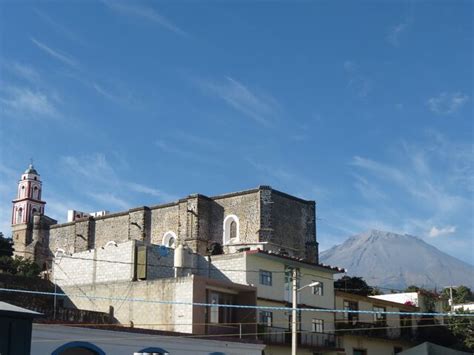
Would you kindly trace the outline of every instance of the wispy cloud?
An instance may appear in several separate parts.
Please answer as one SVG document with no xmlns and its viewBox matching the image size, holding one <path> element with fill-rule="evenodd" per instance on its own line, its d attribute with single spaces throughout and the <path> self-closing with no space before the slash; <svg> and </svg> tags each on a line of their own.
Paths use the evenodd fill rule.
<svg viewBox="0 0 474 355">
<path fill-rule="evenodd" d="M 356 188 L 366 200 L 373 202 L 377 200 L 386 200 L 387 196 L 374 182 L 370 182 L 365 178 L 357 174 L 354 174 L 355 180 L 354 185 Z"/>
<path fill-rule="evenodd" d="M 161 190 L 140 184 L 134 183 L 127 183 L 127 185 L 132 191 L 153 196 L 165 201 L 172 201 L 178 199 L 178 196 L 171 194 L 165 192 Z"/>
<path fill-rule="evenodd" d="M 409 29 L 413 25 L 415 21 L 414 10 L 414 4 L 410 3 L 409 11 L 407 15 L 404 20 L 393 26 L 389 30 L 387 34 L 386 39 L 388 43 L 395 47 L 399 47 L 400 45 L 401 38 Z"/>
<path fill-rule="evenodd" d="M 427 101 L 428 108 L 433 112 L 437 114 L 443 115 L 447 115 L 452 114 L 456 112 L 464 106 L 469 100 L 469 96 L 460 92 L 453 93 L 449 93 L 443 92 L 437 96 L 429 98 Z"/>
<path fill-rule="evenodd" d="M 176 157 L 179 157 L 191 162 L 197 162 L 208 165 L 217 166 L 224 166 L 224 163 L 207 154 L 197 153 L 195 147 L 192 149 L 192 145 L 187 145 L 183 148 L 178 146 L 169 140 L 160 138 L 155 141 L 155 145 L 163 152 L 167 153 Z"/>
<path fill-rule="evenodd" d="M 92 193 L 88 193 L 88 196 L 93 199 L 100 203 L 104 206 L 112 206 L 120 209 L 123 210 L 129 209 L 131 206 L 130 202 L 127 201 L 117 196 L 116 194 L 108 192 L 96 192 Z"/>
<path fill-rule="evenodd" d="M 400 46 L 400 37 L 402 33 L 406 31 L 409 26 L 409 22 L 402 22 L 391 28 L 387 36 L 387 41 L 392 45 L 396 47 Z"/>
<path fill-rule="evenodd" d="M 207 94 L 219 98 L 234 109 L 257 122 L 266 126 L 271 126 L 276 122 L 277 116 L 280 110 L 280 106 L 274 98 L 267 94 L 261 92 L 257 93 L 235 79 L 227 76 L 225 79 L 220 81 L 200 80 L 197 81 L 198 86 Z"/>
<path fill-rule="evenodd" d="M 164 28 L 181 36 L 188 37 L 188 33 L 183 30 L 168 19 L 162 15 L 158 13 L 155 9 L 143 5 L 139 5 L 135 3 L 130 2 L 110 1 L 103 1 L 110 9 L 118 13 L 125 15 L 138 17 L 150 21 L 159 25 Z"/>
<path fill-rule="evenodd" d="M 408 144 L 404 141 L 397 147 L 395 159 L 390 162 L 383 162 L 359 156 L 352 157 L 351 165 L 357 168 L 359 178 L 356 182 L 356 187 L 370 203 L 367 208 L 368 212 L 365 216 L 358 215 L 358 219 L 385 221 L 386 225 L 394 224 L 395 231 L 433 238 L 445 235 L 453 234 L 459 239 L 463 239 L 463 234 L 472 235 L 473 229 L 472 222 L 468 221 L 474 210 L 474 204 L 471 198 L 474 184 L 474 177 L 472 151 L 472 144 L 455 143 L 448 140 L 438 133 L 428 133 L 429 139 L 422 144 Z M 384 186 L 383 193 L 386 198 L 381 200 L 378 193 L 371 190 L 371 186 Z M 391 204 L 386 203 L 391 200 Z"/>
<path fill-rule="evenodd" d="M 344 70 L 348 77 L 348 82 L 347 87 L 353 90 L 357 96 L 363 98 L 367 97 L 372 90 L 373 86 L 372 80 L 366 75 L 362 73 L 358 65 L 354 62 L 350 60 L 346 60 L 343 65 Z"/>
<path fill-rule="evenodd" d="M 159 202 L 168 201 L 178 199 L 175 195 L 166 192 L 140 183 L 129 181 L 122 176 L 124 172 L 118 173 L 115 165 L 111 164 L 104 154 L 97 153 L 78 157 L 72 156 L 66 156 L 62 157 L 60 163 L 62 172 L 68 177 L 75 187 L 92 198 L 100 204 L 99 209 L 114 209 L 112 208 L 127 209 L 133 207 L 132 203 L 136 200 L 136 193 L 147 195 L 158 198 Z"/>
<path fill-rule="evenodd" d="M 52 49 L 52 48 L 39 41 L 34 38 L 31 38 L 31 41 L 40 49 L 52 57 L 70 66 L 74 67 L 78 66 L 78 62 L 72 57 L 56 49 Z"/>
<path fill-rule="evenodd" d="M 40 76 L 37 70 L 32 67 L 32 66 L 17 62 L 13 62 L 6 65 L 7 69 L 12 72 L 17 76 L 21 78 L 25 79 L 30 82 L 35 83 L 39 81 L 40 80 Z"/>
<path fill-rule="evenodd" d="M 271 164 L 267 162 L 258 161 L 252 158 L 247 158 L 246 160 L 255 170 L 260 175 L 261 175 L 265 184 L 269 184 L 276 188 L 284 190 L 297 196 L 304 199 L 314 199 L 319 201 L 327 198 L 328 194 L 328 190 L 323 188 L 313 180 L 297 172 L 289 167 L 276 164 Z"/>
<path fill-rule="evenodd" d="M 449 235 L 455 233 L 456 231 L 456 226 L 448 226 L 440 228 L 438 228 L 435 226 L 433 226 L 430 230 L 428 234 L 429 237 L 434 238 L 441 236 Z"/>
<path fill-rule="evenodd" d="M 76 33 L 72 31 L 68 28 L 61 24 L 50 16 L 44 12 L 34 8 L 34 11 L 43 21 L 49 25 L 58 33 L 68 39 L 84 46 L 88 43 L 81 37 Z"/>
<path fill-rule="evenodd" d="M 40 91 L 34 90 L 24 87 L 7 87 L 1 91 L 0 101 L 4 107 L 3 109 L 6 114 L 19 114 L 24 116 L 33 117 L 37 116 L 46 117 L 52 117 L 56 118 L 59 117 L 59 112 L 56 106 L 57 98 L 53 99 L 45 93 Z"/>
</svg>

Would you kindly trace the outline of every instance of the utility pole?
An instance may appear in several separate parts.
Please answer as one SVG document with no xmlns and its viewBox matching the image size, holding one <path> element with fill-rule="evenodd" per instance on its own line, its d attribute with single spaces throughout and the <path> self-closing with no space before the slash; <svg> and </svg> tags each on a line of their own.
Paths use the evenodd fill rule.
<svg viewBox="0 0 474 355">
<path fill-rule="evenodd" d="M 457 286 L 454 286 L 450 285 L 452 286 L 447 286 L 444 288 L 449 288 L 450 295 L 448 303 L 450 307 L 450 312 L 453 312 L 454 301 L 453 298 L 453 288 L 457 288 Z"/>
<path fill-rule="evenodd" d="M 297 290 L 298 292 L 297 285 L 298 269 L 293 267 L 292 272 L 292 355 L 296 355 L 297 353 Z"/>
</svg>

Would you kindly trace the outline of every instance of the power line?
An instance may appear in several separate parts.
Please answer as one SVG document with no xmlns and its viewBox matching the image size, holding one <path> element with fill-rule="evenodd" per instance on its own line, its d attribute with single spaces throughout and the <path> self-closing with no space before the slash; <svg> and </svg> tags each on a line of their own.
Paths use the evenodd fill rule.
<svg viewBox="0 0 474 355">
<path fill-rule="evenodd" d="M 0 292 L 6 292 L 32 294 L 51 296 L 67 297 L 71 298 L 75 297 L 80 298 L 88 297 L 86 298 L 118 301 L 139 302 L 156 304 L 179 305 L 185 305 L 209 307 L 225 308 L 248 309 L 277 310 L 286 311 L 292 311 L 294 308 L 288 307 L 265 306 L 217 304 L 197 302 L 174 301 L 156 300 L 152 300 L 137 298 L 128 298 L 82 295 L 71 295 L 60 293 L 38 291 L 14 289 L 0 288 Z M 346 313 L 369 314 L 405 315 L 434 316 L 459 317 L 474 317 L 474 314 L 442 313 L 416 312 L 405 312 L 383 311 L 370 311 L 358 310 L 336 309 L 308 308 L 296 308 L 297 311 L 303 312 L 336 313 Z"/>
<path fill-rule="evenodd" d="M 211 273 L 225 272 L 252 273 L 260 273 L 261 270 L 244 269 L 224 269 L 218 268 L 212 263 L 212 259 L 208 261 L 209 263 L 209 267 L 186 267 L 186 269 L 197 271 L 203 271 Z M 134 265 L 136 263 L 125 261 L 90 258 L 89 258 L 64 254 L 57 258 L 53 257 L 46 258 L 46 260 L 53 262 L 57 259 L 63 258 L 87 261 L 91 261 L 115 264 Z M 339 280 L 332 278 L 306 272 L 302 272 L 299 276 L 308 276 L 316 278 L 329 280 L 334 282 Z M 157 264 L 153 263 L 141 263 L 137 262 L 136 265 L 145 265 L 153 267 L 165 268 L 170 269 L 174 269 L 174 266 L 170 265 Z M 374 288 L 393 291 L 406 292 L 406 290 L 392 288 L 376 285 L 368 285 L 369 288 Z M 289 274 L 288 270 L 264 270 L 277 274 Z M 338 290 L 364 290 L 366 289 L 342 288 L 334 288 Z M 33 255 L 36 253 L 24 250 L 24 253 Z M 315 264 L 314 266 L 325 267 L 323 266 Z M 215 269 L 211 268 L 215 266 Z M 1 250 L 7 250 L 5 249 L 0 249 Z"/>
<path fill-rule="evenodd" d="M 149 334 L 143 333 L 139 336 L 115 337 L 93 338 L 93 342 L 108 340 L 126 340 L 131 339 L 135 340 L 146 339 L 152 335 L 156 335 L 171 336 L 179 338 L 195 338 L 200 339 L 211 338 L 230 337 L 234 337 L 228 341 L 237 340 L 236 336 L 240 334 L 235 333 L 219 334 L 188 334 L 178 335 L 156 334 Z M 333 332 L 346 332 L 374 330 L 383 330 L 394 329 L 413 328 L 446 327 L 450 325 L 442 324 L 430 324 L 426 325 L 396 326 L 381 327 L 357 328 L 337 329 Z M 278 331 L 274 330 L 270 332 L 244 332 L 241 334 L 243 337 L 265 335 L 288 334 L 292 331 L 288 329 L 282 329 Z M 309 330 L 297 330 L 297 333 L 315 334 L 316 335 L 320 334 L 334 336 L 338 334 L 330 333 L 320 333 Z M 50 342 L 57 341 L 57 339 L 42 339 L 38 340 L 33 340 L 33 342 Z M 130 329 L 135 329 L 138 331 L 149 331 L 149 329 L 127 328 Z M 64 325 L 60 323 L 50 324 L 53 325 Z M 81 325 L 75 325 L 80 329 Z M 120 330 L 111 330 L 114 331 L 122 331 Z M 103 329 L 107 331 L 111 329 Z M 89 328 L 86 325 L 85 328 Z"/>
<path fill-rule="evenodd" d="M 114 264 L 135 265 L 135 263 L 126 261 L 91 258 L 63 254 L 59 257 L 55 258 L 51 257 L 46 258 L 46 260 L 53 262 L 58 259 L 65 258 L 70 259 L 108 263 Z M 256 273 L 260 273 L 261 270 L 225 269 L 218 268 L 213 264 L 211 259 L 209 262 L 209 267 L 186 267 L 186 269 L 195 270 L 199 271 L 199 270 L 211 273 L 223 272 Z M 157 264 L 153 263 L 141 263 L 137 262 L 136 265 L 145 265 L 153 267 L 158 267 L 163 268 L 174 269 L 174 266 L 170 265 Z M 333 281 L 334 281 L 334 278 L 327 277 L 313 274 L 303 273 L 302 276 L 312 276 Z M 277 274 L 287 274 L 290 272 L 286 270 L 268 270 L 264 270 Z M 23 251 L 28 254 L 34 255 L 34 252 Z M 215 266 L 215 269 L 211 268 Z M 321 267 L 323 266 L 315 265 Z"/>
<path fill-rule="evenodd" d="M 209 322 L 181 323 L 138 323 L 134 322 L 134 327 L 139 326 L 175 326 L 198 325 L 212 325 L 222 327 L 234 328 L 238 325 L 261 325 L 266 326 L 265 322 L 258 322 L 236 322 L 214 323 Z M 117 327 L 130 328 L 130 326 L 126 324 L 108 323 L 103 323 L 99 324 L 95 323 L 73 323 L 59 322 L 57 323 L 44 323 L 47 324 L 55 324 L 75 326 L 82 326 L 107 327 L 112 326 Z M 346 319 L 328 320 L 324 320 L 324 324 L 350 324 L 350 321 Z M 281 327 L 275 327 L 274 324 L 281 324 L 288 325 L 288 321 L 280 321 L 278 322 L 272 321 L 272 328 L 285 329 Z M 427 320 L 433 320 L 433 317 L 419 317 L 415 318 L 416 322 Z M 371 322 L 365 321 L 367 322 L 357 322 L 364 324 L 372 324 L 376 325 L 377 321 Z M 302 322 L 295 322 L 299 325 L 308 324 L 310 323 L 300 321 Z M 399 320 L 401 319 L 390 318 L 386 320 Z M 361 328 L 349 328 L 345 330 L 359 329 Z M 394 326 L 383 326 L 386 327 L 396 327 Z M 368 329 L 375 329 L 373 326 Z M 42 312 L 39 308 L 38 312 Z M 33 308 L 34 312 L 37 309 Z"/>
</svg>

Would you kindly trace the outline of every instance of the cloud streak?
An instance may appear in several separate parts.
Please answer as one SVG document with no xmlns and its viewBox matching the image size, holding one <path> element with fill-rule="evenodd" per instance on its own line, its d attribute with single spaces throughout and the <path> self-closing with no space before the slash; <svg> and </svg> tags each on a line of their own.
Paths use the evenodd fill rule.
<svg viewBox="0 0 474 355">
<path fill-rule="evenodd" d="M 86 193 L 85 194 L 105 207 L 98 209 L 111 209 L 112 206 L 123 210 L 133 207 L 132 203 L 134 194 L 138 193 L 158 198 L 159 202 L 176 200 L 178 198 L 173 195 L 149 186 L 134 182 L 128 181 L 120 177 L 116 169 L 110 163 L 104 154 L 99 153 L 80 157 L 68 156 L 62 157 L 60 162 L 62 171 L 67 175 L 76 186 L 76 188 Z"/>
<path fill-rule="evenodd" d="M 110 9 L 118 13 L 129 16 L 132 16 L 148 20 L 159 25 L 167 30 L 184 37 L 188 37 L 190 35 L 158 12 L 155 9 L 141 5 L 135 4 L 131 2 L 109 1 L 103 1 Z"/>
<path fill-rule="evenodd" d="M 78 66 L 78 62 L 75 59 L 68 55 L 58 50 L 50 48 L 50 47 L 39 41 L 34 38 L 31 38 L 31 41 L 40 49 L 52 57 L 70 66 L 74 67 Z"/>
<path fill-rule="evenodd" d="M 223 101 L 229 106 L 260 124 L 267 126 L 271 126 L 275 124 L 277 116 L 280 110 L 280 106 L 274 98 L 267 94 L 254 92 L 248 87 L 231 77 L 225 77 L 225 79 L 220 81 L 198 80 L 197 83 L 204 93 L 218 98 Z"/>
</svg>

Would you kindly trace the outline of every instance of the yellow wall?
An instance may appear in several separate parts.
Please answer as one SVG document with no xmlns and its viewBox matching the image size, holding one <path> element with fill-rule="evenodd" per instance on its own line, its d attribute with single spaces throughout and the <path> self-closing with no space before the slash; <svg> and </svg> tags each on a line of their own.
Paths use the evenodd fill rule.
<svg viewBox="0 0 474 355">
<path fill-rule="evenodd" d="M 374 338 L 370 338 L 354 336 L 343 336 L 343 343 L 345 351 L 345 355 L 353 355 L 353 349 L 363 349 L 367 350 L 367 355 L 390 355 L 394 354 L 394 347 L 397 346 L 401 347 L 405 350 L 413 346 L 409 343 L 401 341 L 391 340 L 387 340 Z"/>
</svg>

